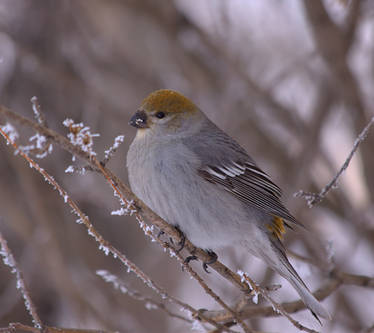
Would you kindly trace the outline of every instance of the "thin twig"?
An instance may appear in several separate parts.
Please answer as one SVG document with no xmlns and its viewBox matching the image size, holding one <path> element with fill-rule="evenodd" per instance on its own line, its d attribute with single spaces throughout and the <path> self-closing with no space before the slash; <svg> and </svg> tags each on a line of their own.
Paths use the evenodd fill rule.
<svg viewBox="0 0 374 333">
<path fill-rule="evenodd" d="M 123 143 L 124 139 L 124 135 L 120 135 L 116 137 L 113 144 L 109 149 L 105 151 L 104 156 L 104 160 L 102 160 L 102 164 L 105 166 L 113 156 L 116 152 L 120 145 Z"/>
<path fill-rule="evenodd" d="M 41 135 L 38 133 L 32 137 L 29 141 L 33 141 L 36 143 L 26 146 L 19 147 L 25 152 L 35 154 L 39 158 L 43 158 L 52 152 L 53 148 L 51 141 L 51 138 L 47 136 Z M 32 107 L 34 114 L 35 118 L 39 124 L 47 128 L 48 126 L 46 119 L 42 111 L 37 97 L 33 96 L 31 99 Z"/>
<path fill-rule="evenodd" d="M 230 307 L 224 302 L 222 300 L 204 281 L 190 266 L 189 264 L 185 262 L 179 253 L 176 253 L 177 256 L 183 263 L 185 270 L 188 271 L 191 276 L 201 285 L 205 292 L 209 295 L 220 305 L 229 313 L 232 315 L 234 320 L 243 328 L 244 332 L 248 333 L 251 332 L 253 333 L 254 331 L 250 329 L 238 314 L 238 313 Z"/>
<path fill-rule="evenodd" d="M 43 327 L 43 331 L 34 327 L 26 325 L 19 323 L 11 323 L 7 326 L 9 327 L 1 328 L 0 327 L 0 332 L 9 333 L 25 332 L 40 333 L 115 333 L 114 331 L 104 330 L 85 329 L 65 328 L 58 328 L 54 327 L 46 326 Z"/>
<path fill-rule="evenodd" d="M 351 285 L 370 288 L 374 288 L 374 277 L 350 274 L 334 270 L 330 273 L 330 277 L 326 284 L 313 293 L 317 300 L 321 301 L 329 296 L 341 285 Z M 246 306 L 240 313 L 241 318 L 270 317 L 279 316 L 281 313 L 276 312 L 272 306 Z M 221 311 L 208 311 L 203 314 L 219 322 L 233 320 L 232 315 L 226 311 L 219 310 Z M 291 302 L 285 302 L 281 304 L 281 307 L 289 313 L 294 313 L 307 308 L 301 300 Z"/>
<path fill-rule="evenodd" d="M 8 246 L 6 241 L 1 232 L 0 233 L 0 237 L 1 249 L 0 254 L 3 258 L 4 264 L 10 267 L 13 274 L 15 274 L 17 282 L 17 289 L 19 289 L 23 297 L 25 306 L 32 318 L 32 320 L 36 329 L 41 330 L 43 326 L 42 322 L 38 314 L 37 315 L 36 307 L 32 300 L 29 292 L 23 277 L 23 274 L 18 265 L 11 251 Z"/>
<path fill-rule="evenodd" d="M 42 111 L 37 97 L 35 96 L 33 96 L 30 100 L 32 104 L 32 108 L 34 113 L 35 118 L 38 122 L 40 124 L 46 127 L 48 127 L 46 119 Z"/>
<path fill-rule="evenodd" d="M 192 324 L 192 320 L 180 315 L 176 314 L 172 312 L 166 307 L 164 303 L 158 302 L 151 298 L 143 295 L 140 292 L 129 287 L 117 276 L 105 270 L 100 270 L 95 273 L 104 279 L 103 280 L 113 285 L 115 289 L 119 290 L 122 293 L 127 295 L 136 300 L 144 303 L 146 308 L 150 310 L 151 309 L 160 309 L 166 313 L 170 316 L 187 322 Z"/>
<path fill-rule="evenodd" d="M 374 122 L 374 117 L 372 117 L 368 124 L 365 127 L 356 139 L 354 143 L 353 147 L 350 153 L 342 166 L 338 172 L 334 177 L 319 193 L 307 192 L 301 190 L 295 193 L 294 196 L 304 198 L 307 202 L 308 206 L 311 207 L 321 202 L 325 197 L 328 192 L 333 188 L 337 186 L 338 180 L 342 173 L 346 170 L 349 165 L 351 160 L 358 148 L 361 142 L 364 141 L 370 129 Z"/>
<path fill-rule="evenodd" d="M 272 306 L 274 312 L 278 312 L 279 313 L 285 317 L 297 328 L 302 331 L 308 332 L 311 333 L 318 333 L 318 332 L 305 326 L 301 324 L 290 316 L 288 312 L 283 308 L 281 304 L 278 303 L 272 299 L 267 291 L 255 283 L 247 274 L 242 272 L 242 276 L 243 280 L 247 282 L 254 291 L 258 294 L 263 296 Z"/>
</svg>

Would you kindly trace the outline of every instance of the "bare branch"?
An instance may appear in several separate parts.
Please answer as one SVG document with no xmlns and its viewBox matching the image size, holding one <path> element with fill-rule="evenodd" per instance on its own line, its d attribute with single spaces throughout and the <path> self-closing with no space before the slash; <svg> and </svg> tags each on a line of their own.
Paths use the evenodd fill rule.
<svg viewBox="0 0 374 333">
<path fill-rule="evenodd" d="M 267 291 L 258 285 L 245 273 L 241 272 L 241 274 L 240 274 L 245 282 L 249 284 L 256 294 L 262 295 L 272 306 L 273 311 L 278 313 L 282 315 L 288 319 L 295 327 L 302 331 L 308 332 L 311 333 L 318 333 L 318 332 L 303 325 L 291 317 L 287 312 L 282 306 L 282 305 L 278 303 L 272 299 Z"/>
<path fill-rule="evenodd" d="M 104 166 L 109 162 L 110 158 L 114 155 L 121 143 L 123 143 L 124 139 L 124 135 L 120 135 L 116 137 L 114 142 L 112 146 L 107 150 L 105 152 L 105 156 L 103 161 L 102 162 L 102 163 Z"/>
<path fill-rule="evenodd" d="M 353 156 L 357 150 L 361 142 L 364 141 L 368 134 L 370 128 L 374 122 L 374 116 L 370 121 L 355 140 L 353 147 L 347 158 L 338 172 L 330 182 L 318 193 L 306 192 L 302 190 L 295 193 L 294 196 L 303 198 L 306 200 L 309 207 L 312 207 L 317 204 L 320 203 L 331 189 L 337 186 L 338 179 L 341 175 L 348 167 L 351 160 Z"/>
<path fill-rule="evenodd" d="M 43 333 L 114 333 L 113 331 L 105 330 L 82 329 L 66 328 L 60 328 L 45 326 L 44 325 L 43 330 L 33 327 L 19 323 L 10 323 L 8 327 L 2 328 L 0 328 L 0 332 L 11 333 L 16 333 L 22 331 L 22 332 Z"/>
<path fill-rule="evenodd" d="M 36 329 L 41 330 L 43 326 L 42 322 L 37 314 L 36 307 L 32 300 L 29 292 L 23 277 L 22 271 L 20 269 L 11 251 L 8 246 L 6 241 L 1 232 L 0 233 L 0 239 L 1 249 L 0 254 L 2 257 L 4 264 L 10 267 L 13 274 L 15 274 L 17 282 L 17 289 L 19 289 L 23 297 L 25 306 L 32 318 L 32 320 Z"/>
<path fill-rule="evenodd" d="M 374 288 L 374 277 L 350 274 L 335 270 L 330 273 L 330 278 L 326 284 L 312 294 L 320 301 L 326 298 L 334 292 L 340 285 L 351 285 L 363 287 Z M 273 306 L 248 306 L 239 312 L 242 318 L 267 317 L 280 316 L 281 314 L 275 311 Z M 292 302 L 286 302 L 279 305 L 288 313 L 294 313 L 306 308 L 304 303 L 300 300 Z M 232 315 L 223 310 L 219 311 L 208 311 L 204 314 L 215 320 L 220 321 L 227 321 L 232 320 Z"/>
<path fill-rule="evenodd" d="M 98 275 L 105 281 L 112 284 L 114 288 L 120 291 L 120 292 L 129 296 L 136 300 L 140 301 L 144 303 L 147 309 L 160 309 L 166 313 L 170 316 L 187 322 L 192 324 L 192 320 L 180 315 L 176 314 L 172 312 L 166 307 L 164 303 L 158 302 L 151 298 L 143 295 L 140 292 L 129 287 L 121 280 L 115 275 L 105 270 L 100 270 L 95 273 Z"/>
</svg>

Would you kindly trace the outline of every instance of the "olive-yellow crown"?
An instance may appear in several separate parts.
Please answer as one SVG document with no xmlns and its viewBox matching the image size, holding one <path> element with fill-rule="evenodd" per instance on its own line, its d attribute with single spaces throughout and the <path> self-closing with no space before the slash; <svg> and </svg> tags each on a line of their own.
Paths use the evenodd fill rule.
<svg viewBox="0 0 374 333">
<path fill-rule="evenodd" d="M 170 113 L 175 113 L 196 112 L 197 108 L 194 103 L 187 98 L 181 94 L 175 91 L 167 89 L 162 89 L 153 92 L 144 99 L 141 105 L 141 109 L 148 111 L 162 111 Z"/>
</svg>

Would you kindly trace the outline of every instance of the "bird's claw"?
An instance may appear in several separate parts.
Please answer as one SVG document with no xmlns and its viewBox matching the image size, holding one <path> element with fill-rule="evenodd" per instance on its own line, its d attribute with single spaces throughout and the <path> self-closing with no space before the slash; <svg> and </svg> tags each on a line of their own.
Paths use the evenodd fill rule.
<svg viewBox="0 0 374 333">
<path fill-rule="evenodd" d="M 198 260 L 197 256 L 193 255 L 189 255 L 191 256 L 186 257 L 184 261 L 184 264 L 188 264 L 191 262 L 189 261 Z"/>
<path fill-rule="evenodd" d="M 186 257 L 183 263 L 186 265 L 188 265 L 191 261 L 196 260 L 198 260 L 197 256 L 193 255 L 189 255 L 191 256 Z M 182 266 L 182 271 L 184 271 L 184 266 Z"/>
<path fill-rule="evenodd" d="M 207 261 L 203 262 L 203 265 L 202 265 L 205 272 L 209 274 L 210 272 L 208 270 L 208 265 L 212 264 L 216 262 L 218 257 L 216 253 L 210 250 L 206 250 L 206 252 L 210 257 L 211 258 Z"/>
<path fill-rule="evenodd" d="M 205 252 L 210 256 L 210 259 L 209 260 L 202 263 L 203 268 L 205 272 L 209 274 L 208 265 L 212 264 L 216 262 L 218 257 L 216 253 L 210 250 L 206 250 Z M 185 258 L 184 263 L 184 264 L 188 264 L 192 261 L 194 260 L 198 260 L 198 257 L 191 252 L 193 254 Z M 182 269 L 183 271 L 183 266 Z"/>
<path fill-rule="evenodd" d="M 186 238 L 184 234 L 177 225 L 175 228 L 178 232 L 179 232 L 181 240 L 179 241 L 177 245 L 180 247 L 175 250 L 175 251 L 177 254 L 181 252 L 181 251 L 184 247 L 185 246 L 185 242 Z"/>
</svg>

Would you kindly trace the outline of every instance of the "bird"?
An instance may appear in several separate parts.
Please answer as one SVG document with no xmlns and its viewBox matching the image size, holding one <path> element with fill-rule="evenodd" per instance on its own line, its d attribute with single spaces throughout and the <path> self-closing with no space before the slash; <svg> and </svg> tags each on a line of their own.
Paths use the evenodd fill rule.
<svg viewBox="0 0 374 333">
<path fill-rule="evenodd" d="M 216 249 L 229 246 L 234 246 L 259 258 L 290 283 L 306 306 L 319 321 L 319 316 L 331 320 L 330 314 L 313 295 L 289 261 L 282 240 L 286 229 L 301 224 L 281 202 L 281 190 L 237 142 L 217 126 L 190 100 L 179 92 L 169 89 L 161 89 L 148 94 L 128 123 L 138 129 L 126 155 L 130 187 L 135 194 L 150 208 L 168 223 L 178 228 L 194 245 L 214 254 Z"/>
</svg>

